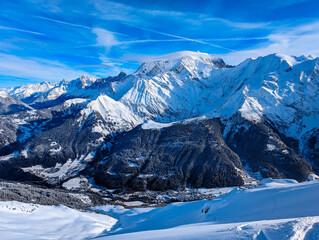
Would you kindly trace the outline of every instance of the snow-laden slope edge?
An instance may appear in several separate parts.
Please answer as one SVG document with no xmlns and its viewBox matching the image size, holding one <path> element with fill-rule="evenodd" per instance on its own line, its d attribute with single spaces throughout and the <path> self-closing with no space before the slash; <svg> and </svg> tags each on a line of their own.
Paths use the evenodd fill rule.
<svg viewBox="0 0 319 240">
<path fill-rule="evenodd" d="M 137 209 L 125 210 L 118 207 L 97 207 L 100 211 L 110 213 L 119 218 L 118 222 L 111 231 L 100 239 L 163 239 L 167 238 L 182 239 L 275 239 L 316 239 L 319 233 L 319 206 L 316 201 L 319 195 L 319 181 L 313 181 L 302 183 L 297 183 L 293 180 L 275 180 L 265 179 L 260 187 L 254 189 L 244 190 L 234 190 L 213 200 L 187 203 L 175 203 L 163 208 L 148 209 L 142 210 Z"/>
<path fill-rule="evenodd" d="M 116 222 L 117 220 L 109 216 L 90 212 L 83 212 L 63 206 L 45 206 L 34 204 L 29 204 L 12 201 L 10 202 L 0 202 L 0 224 L 1 238 L 4 239 L 84 239 L 95 237 L 105 231 L 109 231 Z"/>
</svg>

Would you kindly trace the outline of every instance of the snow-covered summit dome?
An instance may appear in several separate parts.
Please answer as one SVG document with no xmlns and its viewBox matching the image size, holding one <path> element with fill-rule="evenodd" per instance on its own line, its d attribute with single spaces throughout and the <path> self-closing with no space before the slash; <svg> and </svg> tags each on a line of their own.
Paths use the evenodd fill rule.
<svg viewBox="0 0 319 240">
<path fill-rule="evenodd" d="M 144 75 L 149 76 L 154 76 L 158 74 L 163 73 L 170 71 L 176 71 L 180 72 L 184 68 L 186 68 L 188 72 L 199 71 L 205 68 L 224 68 L 228 67 L 222 59 L 214 55 L 209 54 L 205 53 L 188 51 L 180 51 L 182 52 L 177 52 L 156 57 L 150 59 L 151 61 L 144 62 L 140 67 L 135 73 L 136 74 Z"/>
</svg>

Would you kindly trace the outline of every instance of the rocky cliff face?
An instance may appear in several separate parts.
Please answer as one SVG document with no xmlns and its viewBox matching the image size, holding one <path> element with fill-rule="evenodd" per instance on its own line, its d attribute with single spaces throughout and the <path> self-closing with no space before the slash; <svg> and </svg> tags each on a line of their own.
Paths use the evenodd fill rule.
<svg viewBox="0 0 319 240">
<path fill-rule="evenodd" d="M 97 161 L 88 173 L 89 175 L 93 176 L 96 183 L 109 188 L 118 188 L 123 186 L 139 190 L 151 189 L 154 190 L 164 190 L 170 188 L 176 189 L 188 186 L 195 187 L 215 187 L 243 185 L 244 181 L 241 175 L 243 167 L 239 157 L 226 145 L 222 136 L 222 125 L 218 119 L 210 119 L 208 120 L 200 120 L 189 123 L 179 123 L 168 127 L 156 129 L 144 129 L 140 126 L 117 137 L 115 144 L 108 150 L 102 151 L 96 159 Z"/>
<path fill-rule="evenodd" d="M 254 59 L 249 59 L 234 67 L 227 66 L 223 60 L 208 54 L 188 52 L 170 54 L 160 61 L 142 64 L 136 72 L 130 75 L 121 72 L 118 76 L 98 79 L 85 76 L 71 81 L 64 80 L 59 83 L 43 83 L 13 88 L 0 92 L 0 162 L 1 166 L 0 177 L 11 180 L 36 181 L 47 184 L 60 185 L 73 178 L 82 175 L 94 180 L 95 184 L 109 188 L 144 189 L 164 190 L 188 187 L 214 187 L 242 185 L 256 178 L 266 177 L 281 178 L 293 178 L 299 181 L 305 181 L 309 174 L 318 171 L 318 164 L 319 95 L 319 58 L 293 57 L 274 54 Z"/>
</svg>

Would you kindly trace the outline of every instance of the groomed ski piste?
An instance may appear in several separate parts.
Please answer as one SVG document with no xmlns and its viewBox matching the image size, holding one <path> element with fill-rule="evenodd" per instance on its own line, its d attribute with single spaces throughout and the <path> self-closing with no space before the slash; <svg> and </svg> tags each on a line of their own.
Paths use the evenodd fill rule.
<svg viewBox="0 0 319 240">
<path fill-rule="evenodd" d="M 309 181 L 299 183 L 294 180 L 283 179 L 279 180 L 264 179 L 258 187 L 250 189 L 241 189 L 237 188 L 212 200 L 181 203 L 173 203 L 161 208 L 136 208 L 128 209 L 118 206 L 110 205 L 94 207 L 85 211 L 80 211 L 61 206 L 43 206 L 34 204 L 15 202 L 0 202 L 0 227 L 1 239 L 122 239 L 202 239 L 290 239 L 295 240 L 304 239 L 311 240 L 319 239 L 319 181 L 315 180 L 316 176 L 312 175 Z"/>
</svg>

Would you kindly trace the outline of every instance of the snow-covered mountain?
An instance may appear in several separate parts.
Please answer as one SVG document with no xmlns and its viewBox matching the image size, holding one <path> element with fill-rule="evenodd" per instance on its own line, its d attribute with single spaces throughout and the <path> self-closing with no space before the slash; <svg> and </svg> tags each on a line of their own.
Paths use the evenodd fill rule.
<svg viewBox="0 0 319 240">
<path fill-rule="evenodd" d="M 143 63 L 135 73 L 128 75 L 122 72 L 117 76 L 98 79 L 86 76 L 70 81 L 63 80 L 59 83 L 49 83 L 33 84 L 7 89 L 0 96 L 0 100 L 7 110 L 15 106 L 15 112 L 1 109 L 0 134 L 0 156 L 2 168 L 7 170 L 0 171 L 0 177 L 8 179 L 29 179 L 48 182 L 52 184 L 61 184 L 79 175 L 84 175 L 93 178 L 96 184 L 112 188 L 125 187 L 136 189 L 163 189 L 187 186 L 205 187 L 243 185 L 253 178 L 267 177 L 280 178 L 293 178 L 299 181 L 307 180 L 308 174 L 319 171 L 319 141 L 318 137 L 319 119 L 319 58 L 301 56 L 297 57 L 273 54 L 255 59 L 248 59 L 236 66 L 228 66 L 222 59 L 208 54 L 195 52 L 181 52 L 167 55 L 158 61 Z"/>
<path fill-rule="evenodd" d="M 16 112 L 28 110 L 31 110 L 32 108 L 20 101 L 11 96 L 4 91 L 0 91 L 0 114 L 4 115 L 7 114 L 12 114 Z"/>
</svg>

